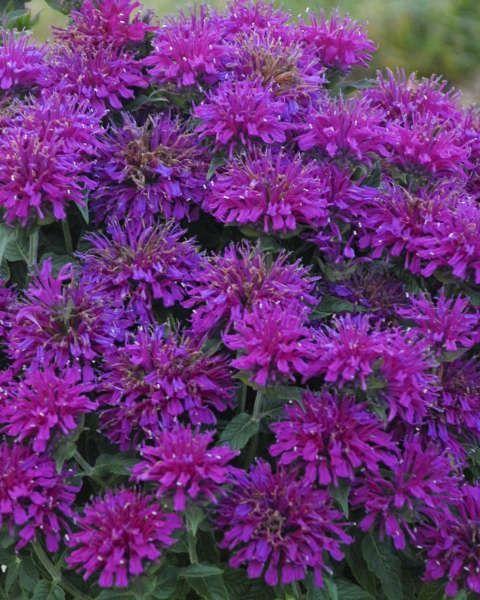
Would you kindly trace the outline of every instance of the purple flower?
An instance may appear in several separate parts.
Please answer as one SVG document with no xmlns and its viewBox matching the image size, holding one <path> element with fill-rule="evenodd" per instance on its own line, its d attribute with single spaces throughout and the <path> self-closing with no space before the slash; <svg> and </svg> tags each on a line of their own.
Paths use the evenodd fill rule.
<svg viewBox="0 0 480 600">
<path fill-rule="evenodd" d="M 36 276 L 25 290 L 23 299 L 19 299 L 15 306 L 15 321 L 8 335 L 8 350 L 17 368 L 27 365 L 34 368 L 50 363 L 60 368 L 64 368 L 73 364 L 81 366 L 84 379 L 92 379 L 96 362 L 102 357 L 106 348 L 110 347 L 115 340 L 123 339 L 126 328 L 131 324 L 124 311 L 113 303 L 112 299 L 99 294 L 94 295 L 83 285 L 74 279 L 73 265 L 67 264 L 61 268 L 57 276 L 53 276 L 51 260 L 45 260 Z"/>
<path fill-rule="evenodd" d="M 114 45 L 105 43 L 100 45 L 71 43 L 57 46 L 52 56 L 52 69 L 54 76 L 54 83 L 57 90 L 62 93 L 75 95 L 86 101 L 98 112 L 105 112 L 108 108 L 122 109 L 124 101 L 133 99 L 135 95 L 135 88 L 148 88 L 148 82 L 142 71 L 142 64 L 127 52 L 120 49 Z"/>
<path fill-rule="evenodd" d="M 188 286 L 188 299 L 182 305 L 194 309 L 191 317 L 192 329 L 195 334 L 202 335 L 211 331 L 217 327 L 227 328 L 231 325 L 233 318 L 237 318 L 253 307 L 269 301 L 278 306 L 284 307 L 314 305 L 317 301 L 313 294 L 316 278 L 310 277 L 307 269 L 303 267 L 299 261 L 288 263 L 288 254 L 281 252 L 273 262 L 261 251 L 260 246 L 253 246 L 246 242 L 236 245 L 231 243 L 222 254 L 213 254 L 203 262 L 194 279 Z"/>
<path fill-rule="evenodd" d="M 310 150 L 314 148 L 322 151 L 330 158 L 344 157 L 351 158 L 370 163 L 373 156 L 388 156 L 386 145 L 389 139 L 383 125 L 384 113 L 381 109 L 374 107 L 367 99 L 354 97 L 346 100 L 342 99 L 320 101 L 318 109 L 310 111 L 306 118 L 307 122 L 304 128 L 305 132 L 298 137 L 299 148 L 304 151 Z"/>
<path fill-rule="evenodd" d="M 9 330 L 10 330 L 14 317 L 12 310 L 17 296 L 16 293 L 12 287 L 8 287 L 4 280 L 0 278 L 0 346 L 1 344 L 1 339 L 6 337 Z"/>
<path fill-rule="evenodd" d="M 454 503 L 451 510 L 447 513 L 440 526 L 436 524 L 422 526 L 419 532 L 420 544 L 427 549 L 427 558 L 424 579 L 428 581 L 435 581 L 446 577 L 448 582 L 445 588 L 446 594 L 451 597 L 456 596 L 460 588 L 467 588 L 476 594 L 480 594 L 480 556 L 478 550 L 478 544 L 480 513 L 480 486 L 463 485 L 461 489 L 461 498 Z"/>
<path fill-rule="evenodd" d="M 92 502 L 84 508 L 84 514 L 77 519 L 76 524 L 79 531 L 72 534 L 69 540 L 69 546 L 74 549 L 66 559 L 69 567 L 84 571 L 83 579 L 87 580 L 94 574 L 100 573 L 99 582 L 100 587 L 128 587 L 129 578 L 143 573 L 145 563 L 159 560 L 165 548 L 174 543 L 173 532 L 181 527 L 181 520 L 174 514 L 164 512 L 162 506 L 151 496 L 125 489 L 116 492 L 108 491 L 103 498 L 94 498 Z"/>
<path fill-rule="evenodd" d="M 260 386 L 265 386 L 284 381 L 294 381 L 297 375 L 304 375 L 307 370 L 308 361 L 312 360 L 316 354 L 316 348 L 312 340 L 310 331 L 305 324 L 305 312 L 294 307 L 290 306 L 286 308 L 267 303 L 260 303 L 238 318 L 234 318 L 232 332 L 223 335 L 223 340 L 228 349 L 240 351 L 236 358 L 230 363 L 237 369 L 248 372 L 250 380 Z"/>
<path fill-rule="evenodd" d="M 375 365 L 382 353 L 383 335 L 378 330 L 371 327 L 369 315 L 346 315 L 335 319 L 333 327 L 327 326 L 316 332 L 315 340 L 317 349 L 315 353 L 316 360 L 308 367 L 308 378 L 323 374 L 327 383 L 335 383 L 340 387 L 358 379 L 363 390 L 367 390 L 367 378 L 373 373 Z"/>
<path fill-rule="evenodd" d="M 285 465 L 296 463 L 305 469 L 305 481 L 322 485 L 339 484 L 339 478 L 354 480 L 359 469 L 366 469 L 377 474 L 380 462 L 394 467 L 395 445 L 389 435 L 383 429 L 382 423 L 367 410 L 366 404 L 357 404 L 353 398 L 337 398 L 325 391 L 317 395 L 307 391 L 303 396 L 302 407 L 298 404 L 286 406 L 284 410 L 286 419 L 270 426 L 276 437 L 276 441 L 270 448 L 270 455 L 280 457 L 278 464 Z"/>
<path fill-rule="evenodd" d="M 369 473 L 352 492 L 352 505 L 363 509 L 367 515 L 359 522 L 360 529 L 367 531 L 375 524 L 379 525 L 381 538 L 385 535 L 391 538 L 396 549 L 401 550 L 405 548 L 407 539 L 415 543 L 417 538 L 417 525 L 427 518 L 432 518 L 443 524 L 441 507 L 459 497 L 458 480 L 453 474 L 451 462 L 447 454 L 441 452 L 434 444 L 423 447 L 416 438 L 409 438 L 405 443 L 405 448 L 397 464 L 387 472 Z"/>
<path fill-rule="evenodd" d="M 149 73 L 155 81 L 161 84 L 175 83 L 178 88 L 193 86 L 211 85 L 221 78 L 227 64 L 231 59 L 232 48 L 222 40 L 222 36 L 219 31 L 217 19 L 210 15 L 206 5 L 202 5 L 198 10 L 193 10 L 188 16 L 182 13 L 176 18 L 167 19 L 157 32 L 153 41 L 153 52 L 144 60 L 144 64 L 151 67 Z"/>
<path fill-rule="evenodd" d="M 222 223 L 255 226 L 267 233 L 277 232 L 289 233 L 302 226 L 321 227 L 327 223 L 327 187 L 321 177 L 322 173 L 314 162 L 302 163 L 300 158 L 283 153 L 273 154 L 269 149 L 262 153 L 255 153 L 243 159 L 232 160 L 223 171 L 212 182 L 203 207 Z"/>
<path fill-rule="evenodd" d="M 116 220 L 109 224 L 108 229 L 109 236 L 98 233 L 88 235 L 85 239 L 93 246 L 82 257 L 82 281 L 97 292 L 110 294 L 123 300 L 127 306 L 131 306 L 136 314 L 143 320 L 152 321 L 153 300 L 160 299 L 165 307 L 170 307 L 186 298 L 186 286 L 195 280 L 195 273 L 199 263 L 199 257 L 192 241 L 188 239 L 182 240 L 185 231 L 172 223 L 147 227 L 140 221 L 128 220 L 123 227 Z"/>
<path fill-rule="evenodd" d="M 290 16 L 288 13 L 277 8 L 270 1 L 254 0 L 234 0 L 228 4 L 226 16 L 221 20 L 221 24 L 225 31 L 228 40 L 235 39 L 239 33 L 249 33 L 253 31 L 272 31 L 278 35 L 289 29 L 288 21 Z"/>
<path fill-rule="evenodd" d="M 138 482 L 152 482 L 155 486 L 157 498 L 173 495 L 173 506 L 175 511 L 185 511 L 187 499 L 207 501 L 216 504 L 221 486 L 227 482 L 228 475 L 232 469 L 228 464 L 239 453 L 226 446 L 211 446 L 214 435 L 212 431 L 200 433 L 189 428 L 176 425 L 173 429 L 161 432 L 154 440 L 154 445 L 143 445 L 140 449 L 143 460 L 134 466 L 132 470 L 133 479 Z"/>
<path fill-rule="evenodd" d="M 341 543 L 349 544 L 353 539 L 344 532 L 345 523 L 341 522 L 341 513 L 332 507 L 332 498 L 324 491 L 316 489 L 299 477 L 297 472 L 281 468 L 274 474 L 267 463 L 260 461 L 248 472 L 236 473 L 232 481 L 232 487 L 227 497 L 221 501 L 218 513 L 218 527 L 225 533 L 220 545 L 233 553 L 228 564 L 234 569 L 246 564 L 248 578 L 263 577 L 269 586 L 285 585 L 305 579 L 308 569 L 313 568 L 316 586 L 323 586 L 322 571 L 328 570 L 325 560 L 326 553 L 336 560 L 343 559 Z"/>
<path fill-rule="evenodd" d="M 316 58 L 322 66 L 333 68 L 346 73 L 353 67 L 367 67 L 377 46 L 369 39 L 363 25 L 351 19 L 347 16 L 341 17 L 338 12 L 333 12 L 328 19 L 323 11 L 318 15 L 310 14 L 309 22 L 300 22 L 300 34 L 302 42 L 315 53 Z"/>
<path fill-rule="evenodd" d="M 36 45 L 31 43 L 30 36 L 24 33 L 19 35 L 12 31 L 8 32 L 2 30 L 1 34 L 0 55 L 0 93 L 14 90 L 15 92 L 22 91 L 31 91 L 32 87 L 37 86 L 44 87 L 48 85 L 48 67 L 45 58 L 45 49 Z"/>
<path fill-rule="evenodd" d="M 123 48 L 133 43 L 138 44 L 144 41 L 145 35 L 154 28 L 141 20 L 141 13 L 137 10 L 141 7 L 141 3 L 134 0 L 84 0 L 80 9 L 72 11 L 70 15 L 71 25 L 66 29 L 54 28 L 55 38 L 64 42 L 76 45 L 86 44 L 95 45 L 110 44 L 117 48 Z"/>
<path fill-rule="evenodd" d="M 89 176 L 93 166 L 91 159 L 96 153 L 97 142 L 95 137 L 99 132 L 98 116 L 85 104 L 72 97 L 54 94 L 50 96 L 44 96 L 20 107 L 16 115 L 2 131 L 0 142 L 0 205 L 4 210 L 7 223 L 19 221 L 22 225 L 28 224 L 35 218 L 43 219 L 53 215 L 57 219 L 65 219 L 67 206 L 75 203 L 80 206 L 84 206 L 84 192 L 93 186 Z"/>
<path fill-rule="evenodd" d="M 264 144 L 282 143 L 286 141 L 286 132 L 291 126 L 281 120 L 284 109 L 283 103 L 275 98 L 271 90 L 264 87 L 259 82 L 246 79 L 238 81 L 226 81 L 208 94 L 206 100 L 196 107 L 193 115 L 201 120 L 197 130 L 201 138 L 214 137 L 217 148 L 227 147 L 230 155 L 239 142 L 251 149 L 253 143 L 261 140 Z"/>
<path fill-rule="evenodd" d="M 180 419 L 185 418 L 194 425 L 216 423 L 215 411 L 223 412 L 232 405 L 234 387 L 227 359 L 224 355 L 203 351 L 199 340 L 187 335 L 166 333 L 162 327 L 157 327 L 150 332 L 141 331 L 128 337 L 124 347 L 112 348 L 105 358 L 104 374 L 101 384 L 102 395 L 100 399 L 107 408 L 102 416 L 102 429 L 113 442 L 120 444 L 122 450 L 127 449 L 139 439 L 156 437 L 166 427 L 170 427 Z"/>
<path fill-rule="evenodd" d="M 33 369 L 27 371 L 24 378 L 17 383 L 10 385 L 6 392 L 7 396 L 3 404 L 0 419 L 4 433 L 15 438 L 17 443 L 29 440 L 35 452 L 44 452 L 50 440 L 58 433 L 67 436 L 76 429 L 78 417 L 96 408 L 96 403 L 90 400 L 86 394 L 92 390 L 93 386 L 82 382 L 80 370 L 73 368 L 63 369 L 58 375 L 54 368 L 48 366 L 41 370 Z"/>
<path fill-rule="evenodd" d="M 455 352 L 461 348 L 470 348 L 479 341 L 479 324 L 480 318 L 477 311 L 471 311 L 471 305 L 469 300 L 460 296 L 453 298 L 447 298 L 442 288 L 435 301 L 424 295 L 410 298 L 410 306 L 397 310 L 399 315 L 414 322 L 423 337 L 430 345 L 449 352 Z"/>
<path fill-rule="evenodd" d="M 17 526 L 20 538 L 16 549 L 20 549 L 33 540 L 42 532 L 49 553 L 58 551 L 62 532 L 67 526 L 66 519 L 74 517 L 71 507 L 79 488 L 66 484 L 64 480 L 66 474 L 57 474 L 55 463 L 50 457 L 38 454 L 19 444 L 10 447 L 6 442 L 0 442 L 0 527 L 5 523 L 11 532 Z"/>
<path fill-rule="evenodd" d="M 143 126 L 139 126 L 129 114 L 123 112 L 123 124 L 119 126 L 112 125 L 110 131 L 104 136 L 96 167 L 98 186 L 93 195 L 92 208 L 98 222 L 112 216 L 122 220 L 129 217 L 137 221 L 141 219 L 150 224 L 158 214 L 181 221 L 185 217 L 193 219 L 199 214 L 198 206 L 203 198 L 206 181 L 207 165 L 201 149 L 193 135 L 187 132 L 180 122 L 167 115 L 150 117 Z"/>
</svg>

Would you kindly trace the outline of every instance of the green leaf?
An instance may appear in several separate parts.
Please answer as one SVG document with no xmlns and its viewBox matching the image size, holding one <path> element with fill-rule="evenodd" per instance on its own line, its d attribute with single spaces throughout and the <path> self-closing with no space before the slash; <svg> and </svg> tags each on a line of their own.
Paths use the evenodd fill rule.
<svg viewBox="0 0 480 600">
<path fill-rule="evenodd" d="M 35 563 L 31 557 L 27 556 L 28 557 L 23 558 L 19 566 L 18 577 L 19 582 L 21 587 L 25 592 L 32 593 L 39 579 L 40 574 Z"/>
<path fill-rule="evenodd" d="M 427 583 L 423 584 L 420 590 L 418 595 L 417 600 L 443 600 L 444 594 L 445 582 L 434 582 L 432 583 Z"/>
<path fill-rule="evenodd" d="M 132 467 L 138 462 L 138 459 L 126 456 L 122 454 L 117 454 L 113 455 L 109 454 L 102 454 L 97 459 L 93 468 L 94 475 L 102 476 L 110 474 L 113 475 L 128 476 Z"/>
<path fill-rule="evenodd" d="M 369 592 L 372 596 L 377 597 L 377 578 L 369 570 L 361 552 L 359 543 L 354 543 L 346 548 L 345 554 L 348 565 L 353 575 L 361 588 Z"/>
<path fill-rule="evenodd" d="M 245 447 L 248 442 L 259 430 L 259 424 L 258 420 L 254 420 L 248 413 L 241 413 L 231 420 L 220 436 L 220 441 L 228 443 L 233 449 L 239 450 Z"/>
<path fill-rule="evenodd" d="M 218 154 L 213 157 L 210 163 L 209 168 L 207 174 L 207 180 L 211 180 L 214 176 L 215 175 L 218 168 L 222 166 L 226 163 L 226 156 L 222 154 Z"/>
<path fill-rule="evenodd" d="M 55 10 L 63 14 L 67 15 L 74 9 L 80 7 L 82 3 L 81 0 L 45 0 L 46 4 Z"/>
<path fill-rule="evenodd" d="M 350 581 L 344 579 L 336 580 L 339 600 L 377 600 L 370 593 Z"/>
<path fill-rule="evenodd" d="M 223 570 L 218 567 L 214 565 L 208 564 L 193 564 L 189 566 L 182 569 L 179 574 L 182 577 L 188 579 L 207 577 L 218 576 L 223 574 Z"/>
<path fill-rule="evenodd" d="M 76 203 L 75 204 L 85 223 L 88 225 L 90 221 L 89 217 L 89 213 L 88 198 L 84 197 L 84 203 L 83 205 Z"/>
<path fill-rule="evenodd" d="M 356 305 L 344 299 L 333 296 L 325 295 L 320 304 L 315 307 L 310 317 L 312 320 L 324 318 L 336 314 L 346 312 L 364 312 L 365 308 L 359 305 Z"/>
<path fill-rule="evenodd" d="M 167 600 L 174 594 L 177 587 L 178 575 L 178 568 L 168 565 L 161 568 L 157 573 L 156 582 L 156 586 L 152 594 L 152 598 L 155 600 Z"/>
<path fill-rule="evenodd" d="M 199 526 L 204 520 L 206 516 L 204 511 L 198 506 L 194 504 L 189 504 L 186 509 L 185 513 L 185 517 L 188 530 L 195 536 L 196 536 Z"/>
<path fill-rule="evenodd" d="M 5 257 L 8 260 L 21 260 L 21 258 L 17 259 L 18 258 L 9 258 L 9 249 L 10 245 L 14 242 L 19 234 L 19 230 L 5 225 L 0 223 L 0 264 Z"/>
<path fill-rule="evenodd" d="M 345 516 L 348 518 L 349 514 L 349 507 L 348 502 L 350 490 L 351 486 L 347 482 L 346 480 L 341 480 L 338 486 L 331 485 L 329 488 L 329 492 L 331 496 L 335 499 L 341 508 Z"/>
<path fill-rule="evenodd" d="M 204 600 L 229 600 L 229 596 L 222 577 L 220 576 L 213 576 L 215 577 L 200 578 L 196 578 L 188 580 L 191 588 Z"/>
<path fill-rule="evenodd" d="M 379 579 L 386 597 L 390 600 L 403 600 L 403 594 L 401 576 L 401 565 L 400 560 L 391 547 L 390 543 L 384 542 L 380 542 L 370 533 L 363 538 L 362 543 L 362 553 L 365 560 L 370 571 L 376 575 Z"/>
<path fill-rule="evenodd" d="M 31 600 L 64 600 L 65 596 L 64 591 L 58 586 L 49 581 L 42 580 L 37 583 L 33 591 L 33 595 L 31 596 Z"/>
</svg>

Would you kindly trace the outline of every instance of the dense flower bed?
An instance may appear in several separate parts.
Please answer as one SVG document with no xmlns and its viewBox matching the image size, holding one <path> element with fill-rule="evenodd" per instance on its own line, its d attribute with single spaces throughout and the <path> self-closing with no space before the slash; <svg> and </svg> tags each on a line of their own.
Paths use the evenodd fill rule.
<svg viewBox="0 0 480 600">
<path fill-rule="evenodd" d="M 379 73 L 375 81 L 360 79 L 376 48 L 361 25 L 343 16 L 318 14 L 296 21 L 268 3 L 240 0 L 218 13 L 204 6 L 161 22 L 130 0 L 85 0 L 48 44 L 39 47 L 26 33 L 3 32 L 0 50 L 0 250 L 2 281 L 0 292 L 1 371 L 0 376 L 0 588 L 6 598 L 151 599 L 406 599 L 477 598 L 480 592 L 480 300 L 480 119 L 441 78 L 420 79 L 397 70 Z"/>
</svg>

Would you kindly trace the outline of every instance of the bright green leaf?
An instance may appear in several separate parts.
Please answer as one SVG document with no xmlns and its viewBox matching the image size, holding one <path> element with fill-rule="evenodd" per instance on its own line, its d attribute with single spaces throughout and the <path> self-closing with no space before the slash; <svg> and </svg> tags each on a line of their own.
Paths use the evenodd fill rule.
<svg viewBox="0 0 480 600">
<path fill-rule="evenodd" d="M 239 450 L 245 447 L 248 442 L 259 430 L 259 422 L 246 413 L 241 413 L 233 418 L 221 434 L 220 441 L 228 443 L 233 449 Z"/>
<path fill-rule="evenodd" d="M 203 510 L 198 506 L 194 504 L 189 504 L 185 512 L 185 517 L 187 525 L 188 530 L 195 536 L 198 530 L 199 526 L 205 518 L 205 514 Z"/>
</svg>

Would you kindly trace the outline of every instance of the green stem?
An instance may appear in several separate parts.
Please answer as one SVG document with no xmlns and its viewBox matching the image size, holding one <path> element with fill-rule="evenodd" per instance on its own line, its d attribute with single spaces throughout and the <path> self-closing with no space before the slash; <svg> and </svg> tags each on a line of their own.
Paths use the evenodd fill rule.
<svg viewBox="0 0 480 600">
<path fill-rule="evenodd" d="M 247 461 L 246 464 L 249 465 L 253 462 L 257 453 L 259 437 L 259 433 L 257 432 L 250 441 L 246 458 Z M 252 414 L 252 420 L 261 421 L 261 414 L 263 403 L 263 395 L 261 391 L 257 391 Z"/>
<path fill-rule="evenodd" d="M 94 481 L 98 484 L 103 488 L 105 487 L 105 483 L 98 477 L 94 474 L 94 470 L 92 466 L 85 460 L 78 450 L 76 450 L 73 456 L 74 459 L 82 469 L 86 476 Z"/>
<path fill-rule="evenodd" d="M 258 391 L 256 395 L 253 411 L 252 416 L 254 420 L 260 420 L 260 416 L 262 408 L 263 402 L 263 395 L 261 391 Z"/>
<path fill-rule="evenodd" d="M 40 562 L 49 575 L 53 583 L 59 585 L 72 596 L 74 600 L 91 600 L 90 597 L 85 595 L 78 589 L 63 578 L 60 570 L 56 568 L 54 564 L 50 560 L 43 548 L 38 541 L 33 541 L 31 545 L 34 552 Z"/>
<path fill-rule="evenodd" d="M 38 255 L 39 233 L 39 228 L 37 227 L 30 233 L 29 237 L 28 260 L 28 268 L 30 272 L 32 271 L 37 264 L 38 260 Z"/>
<path fill-rule="evenodd" d="M 242 385 L 240 400 L 240 412 L 243 413 L 246 411 L 247 389 L 248 391 L 247 385 L 243 384 Z"/>
<path fill-rule="evenodd" d="M 189 558 L 191 564 L 196 564 L 199 562 L 198 557 L 196 546 L 197 542 L 196 541 L 196 537 L 191 530 L 187 530 L 187 538 Z"/>
<path fill-rule="evenodd" d="M 62 225 L 62 229 L 64 238 L 65 246 L 67 254 L 72 255 L 73 255 L 74 252 L 73 247 L 73 243 L 69 226 L 68 221 L 69 220 L 65 219 L 61 221 Z"/>
</svg>

